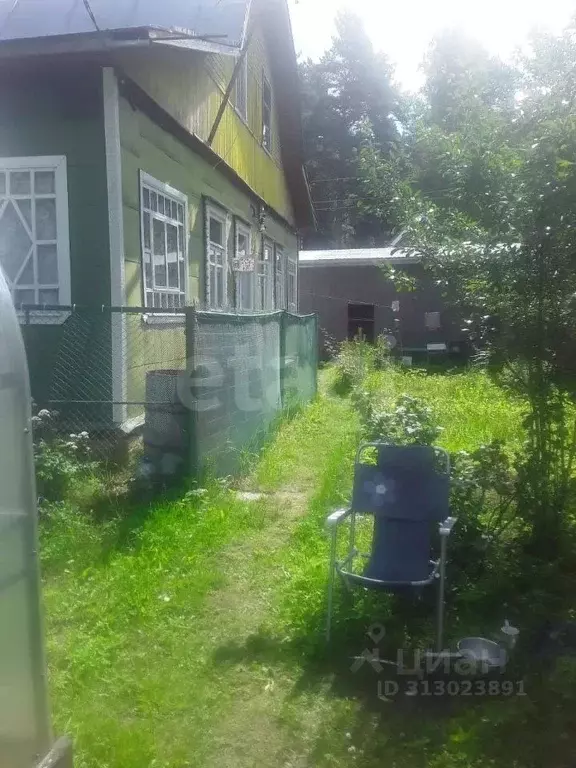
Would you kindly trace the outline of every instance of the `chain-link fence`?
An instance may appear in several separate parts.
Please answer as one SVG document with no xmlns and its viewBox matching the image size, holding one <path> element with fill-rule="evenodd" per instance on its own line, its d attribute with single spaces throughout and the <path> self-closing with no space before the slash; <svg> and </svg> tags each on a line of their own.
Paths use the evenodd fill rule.
<svg viewBox="0 0 576 768">
<path fill-rule="evenodd" d="M 28 355 L 33 396 L 38 406 L 57 413 L 58 430 L 65 433 L 89 432 L 95 455 L 101 460 L 120 460 L 132 438 L 143 439 L 144 461 L 150 463 L 150 471 L 169 474 L 186 469 L 192 473 L 209 466 L 220 474 L 234 472 L 244 451 L 255 446 L 280 411 L 285 407 L 310 400 L 316 391 L 317 359 L 317 333 L 316 316 L 302 317 L 283 312 L 244 315 L 197 311 L 193 308 L 175 310 L 139 308 L 27 307 L 20 315 Z"/>
</svg>

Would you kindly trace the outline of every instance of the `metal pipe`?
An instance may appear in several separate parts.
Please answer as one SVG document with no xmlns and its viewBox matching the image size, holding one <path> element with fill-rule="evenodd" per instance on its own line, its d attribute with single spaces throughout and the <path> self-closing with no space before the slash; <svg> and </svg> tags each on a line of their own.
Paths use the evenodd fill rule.
<svg viewBox="0 0 576 768">
<path fill-rule="evenodd" d="M 445 592 L 445 570 L 447 546 L 447 533 L 440 531 L 440 542 L 441 550 L 440 554 L 439 577 L 438 601 L 437 614 L 437 636 L 436 649 L 439 654 L 443 650 L 444 621 L 444 614 L 445 602 L 444 598 Z"/>
<path fill-rule="evenodd" d="M 328 597 L 326 635 L 327 642 L 330 641 L 332 616 L 333 598 L 334 573 L 335 569 L 336 550 L 337 538 L 337 525 L 333 525 L 331 529 L 330 565 L 330 568 L 328 584 Z"/>
<path fill-rule="evenodd" d="M 349 549 L 348 553 L 349 557 L 354 554 L 355 544 L 355 540 L 356 518 L 356 513 L 353 509 L 351 516 L 350 526 L 349 545 Z"/>
</svg>

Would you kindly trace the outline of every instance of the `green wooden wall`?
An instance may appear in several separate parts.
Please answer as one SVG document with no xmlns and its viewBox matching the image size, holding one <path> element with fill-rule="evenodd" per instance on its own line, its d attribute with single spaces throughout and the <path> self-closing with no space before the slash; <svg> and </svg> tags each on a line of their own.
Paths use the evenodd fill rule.
<svg viewBox="0 0 576 768">
<path fill-rule="evenodd" d="M 72 302 L 80 304 L 110 304 L 110 279 L 106 168 L 102 92 L 102 75 L 100 67 L 55 65 L 45 61 L 22 64 L 4 64 L 0 77 L 0 157 L 47 155 L 66 155 L 67 165 Z M 63 330 L 61 326 L 32 325 L 23 329 L 27 346 L 33 395 L 41 403 L 48 397 L 57 353 Z"/>
</svg>

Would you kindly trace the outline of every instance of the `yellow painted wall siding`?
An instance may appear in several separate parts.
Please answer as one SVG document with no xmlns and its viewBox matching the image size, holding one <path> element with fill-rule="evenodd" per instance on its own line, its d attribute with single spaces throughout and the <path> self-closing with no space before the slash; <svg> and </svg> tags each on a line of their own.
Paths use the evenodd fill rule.
<svg viewBox="0 0 576 768">
<path fill-rule="evenodd" d="M 142 403 L 146 401 L 146 372 L 154 370 L 179 370 L 185 368 L 186 352 L 186 344 L 184 322 L 174 325 L 148 324 L 140 314 L 127 314 L 124 318 L 125 325 L 126 367 L 127 400 L 133 403 Z M 130 404 L 127 408 L 126 419 L 130 420 L 143 416 L 143 406 Z M 127 262 L 127 272 L 132 272 L 137 265 Z"/>
<path fill-rule="evenodd" d="M 258 237 L 252 215 L 252 198 L 230 182 L 216 168 L 132 106 L 122 97 L 119 104 L 124 234 L 125 276 L 125 304 L 139 308 L 143 303 L 142 264 L 140 228 L 140 172 L 144 171 L 186 195 L 188 203 L 188 302 L 203 301 L 205 246 L 203 228 L 203 197 L 208 196 L 218 201 L 231 217 L 237 216 L 251 225 L 253 237 Z M 125 336 L 127 368 L 127 400 L 144 402 L 145 373 L 150 370 L 181 368 L 185 360 L 185 337 L 183 327 L 147 325 L 140 314 L 127 315 Z M 286 254 L 295 254 L 297 250 L 297 239 L 294 233 L 270 216 L 266 225 L 266 236 L 281 246 Z M 127 419 L 133 419 L 142 415 L 143 409 L 139 406 L 128 406 Z M 231 227 L 228 248 L 230 254 L 233 248 L 233 230 Z"/>
<path fill-rule="evenodd" d="M 293 224 L 294 220 L 291 202 L 281 161 L 278 122 L 275 106 L 275 96 L 266 44 L 260 29 L 255 26 L 248 53 L 248 116 L 247 123 L 239 116 L 232 104 L 228 104 L 215 137 L 212 148 L 251 188 L 282 216 Z M 143 52 L 136 50 L 119 54 L 119 64 L 122 70 L 189 131 L 206 142 L 213 125 L 234 67 L 234 61 L 232 57 L 158 47 Z M 273 97 L 272 134 L 272 152 L 268 153 L 261 145 L 262 121 L 262 84 L 263 72 L 271 84 Z"/>
</svg>

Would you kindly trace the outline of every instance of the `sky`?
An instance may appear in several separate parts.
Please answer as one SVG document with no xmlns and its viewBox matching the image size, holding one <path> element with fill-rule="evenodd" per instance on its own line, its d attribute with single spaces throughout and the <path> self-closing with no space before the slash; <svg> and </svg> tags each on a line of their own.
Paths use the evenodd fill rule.
<svg viewBox="0 0 576 768">
<path fill-rule="evenodd" d="M 362 18 L 377 50 L 385 52 L 396 67 L 396 79 L 406 90 L 415 90 L 423 83 L 419 67 L 431 41 L 437 32 L 446 27 L 457 27 L 483 44 L 491 53 L 506 59 L 511 58 L 518 47 L 526 47 L 530 32 L 537 28 L 559 33 L 576 11 L 576 0 L 392 0 L 289 0 L 291 11 L 296 50 L 303 57 L 318 58 L 330 44 L 334 28 L 334 18 L 340 8 L 350 8 Z"/>
</svg>

